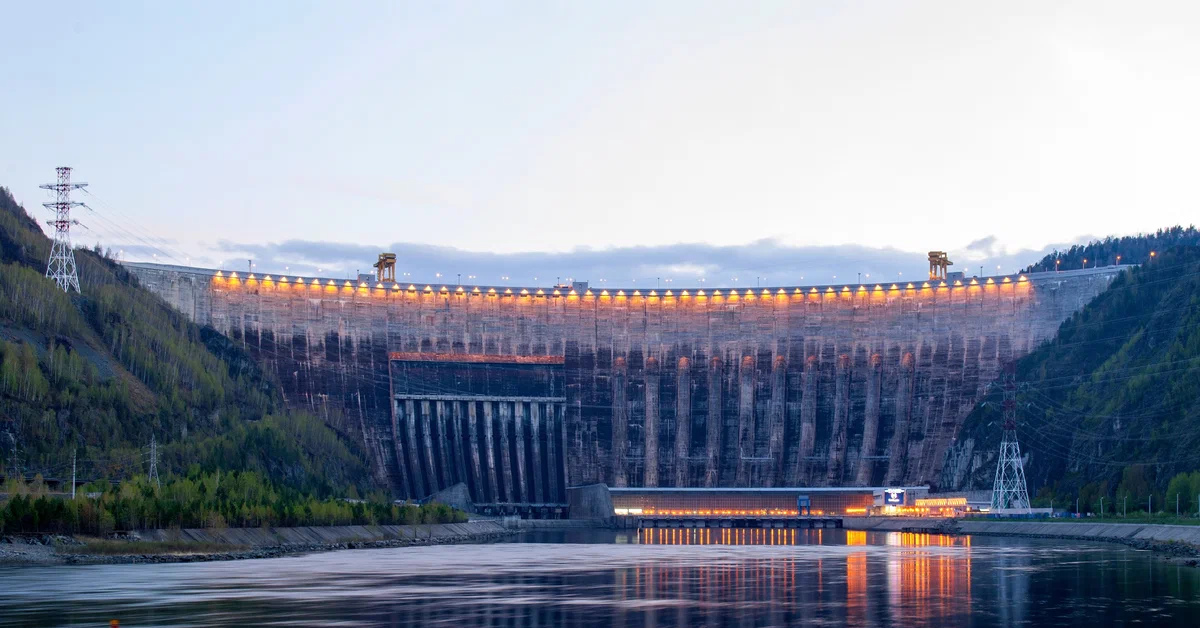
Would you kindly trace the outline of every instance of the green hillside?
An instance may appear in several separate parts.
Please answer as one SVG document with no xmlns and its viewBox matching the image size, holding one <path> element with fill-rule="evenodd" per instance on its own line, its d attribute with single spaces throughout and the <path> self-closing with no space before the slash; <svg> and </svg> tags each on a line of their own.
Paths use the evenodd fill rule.
<svg viewBox="0 0 1200 628">
<path fill-rule="evenodd" d="M 1061 505 L 1081 495 L 1085 510 L 1100 497 L 1128 496 L 1131 503 L 1143 503 L 1153 490 L 1160 501 L 1174 476 L 1200 468 L 1200 247 L 1182 246 L 1162 251 L 1150 262 L 1126 272 L 1104 293 L 1062 325 L 1056 338 L 1019 361 L 1016 370 L 1019 434 L 1031 493 L 1046 503 L 1053 498 Z M 947 487 L 990 488 L 1001 431 L 1000 390 L 995 390 L 969 417 L 946 462 L 942 480 Z M 1183 507 L 1195 510 L 1195 491 L 1181 489 Z"/>
<path fill-rule="evenodd" d="M 1043 257 L 1040 261 L 1025 268 L 1023 272 L 1031 272 L 1080 269 L 1086 267 L 1105 266 L 1119 264 L 1141 264 L 1151 260 L 1156 254 L 1178 246 L 1200 246 L 1200 232 L 1193 226 L 1185 227 L 1175 226 L 1152 233 L 1118 237 L 1112 236 L 1080 245 L 1075 245 L 1064 251 L 1056 251 Z"/>
<path fill-rule="evenodd" d="M 276 485 L 319 496 L 370 490 L 370 475 L 358 443 L 334 432 L 317 418 L 285 411 L 277 388 L 239 348 L 214 331 L 194 325 L 137 284 L 136 279 L 98 251 L 76 251 L 82 295 L 64 293 L 43 276 L 51 242 L 6 189 L 0 187 L 0 472 L 10 478 L 22 476 L 70 477 L 72 452 L 77 452 L 81 479 L 122 479 L 147 472 L 147 448 L 153 436 L 158 441 L 161 474 L 224 470 L 255 471 Z"/>
</svg>

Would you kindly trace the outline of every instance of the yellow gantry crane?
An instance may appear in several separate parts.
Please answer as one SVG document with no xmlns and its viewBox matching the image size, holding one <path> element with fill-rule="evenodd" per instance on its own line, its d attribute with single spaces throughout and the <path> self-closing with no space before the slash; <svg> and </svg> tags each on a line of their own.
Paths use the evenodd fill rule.
<svg viewBox="0 0 1200 628">
<path fill-rule="evenodd" d="M 378 282 L 395 282 L 395 273 L 396 255 L 393 253 L 380 253 L 374 267 L 377 271 Z"/>
<path fill-rule="evenodd" d="M 946 252 L 942 251 L 930 251 L 928 254 L 929 265 L 929 279 L 945 281 L 947 279 L 948 267 L 954 263 L 949 260 Z"/>
</svg>

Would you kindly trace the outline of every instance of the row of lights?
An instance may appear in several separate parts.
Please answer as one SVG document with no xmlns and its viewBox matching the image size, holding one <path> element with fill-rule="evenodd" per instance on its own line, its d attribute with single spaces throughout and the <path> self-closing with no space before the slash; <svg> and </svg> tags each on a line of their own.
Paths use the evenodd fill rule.
<svg viewBox="0 0 1200 628">
<path fill-rule="evenodd" d="M 524 288 L 519 291 L 520 296 L 546 296 L 544 289 L 536 289 L 533 293 Z M 923 282 L 919 289 L 948 288 L 947 282 L 943 281 L 934 285 L 929 282 Z M 860 284 L 855 291 L 848 286 L 843 286 L 840 293 L 867 292 L 869 288 Z M 466 294 L 467 290 L 460 285 L 453 290 L 457 294 Z M 470 294 L 479 295 L 484 293 L 478 286 L 470 290 Z M 563 296 L 563 292 L 557 288 L 552 290 L 551 295 L 556 297 Z M 723 296 L 721 289 L 715 289 L 710 292 L 713 297 Z M 501 294 L 496 288 L 487 288 L 487 295 Z M 687 298 L 693 295 L 687 290 L 682 290 L 678 296 Z M 881 293 L 885 288 L 880 284 L 876 284 L 872 291 Z M 260 279 L 263 283 L 275 281 L 269 274 Z M 616 290 L 615 297 L 627 297 L 625 290 Z M 602 298 L 611 296 L 607 288 L 598 293 Z M 828 286 L 824 292 L 828 294 L 839 292 L 832 286 Z M 444 294 L 452 292 L 447 286 L 443 286 L 437 291 Z M 355 288 L 354 284 L 347 279 L 342 286 L 346 288 Z M 704 289 L 696 291 L 695 296 L 700 297 L 708 296 Z M 918 289 L 913 283 L 907 283 L 903 289 L 908 290 Z M 426 285 L 422 292 L 433 293 L 435 289 L 430 285 Z M 329 279 L 325 285 L 333 287 L 337 286 L 337 280 Z M 510 296 L 514 294 L 512 288 L 505 288 L 502 294 Z M 565 296 L 578 296 L 577 290 L 569 289 Z M 668 289 L 663 293 L 663 297 L 674 297 L 674 292 Z M 227 275 L 230 280 L 240 279 L 235 271 Z M 893 291 L 902 289 L 898 284 L 893 284 L 886 290 Z M 775 294 L 779 296 L 787 295 L 787 291 L 780 287 Z M 407 292 L 417 292 L 418 288 L 413 284 L 409 284 Z M 280 277 L 276 282 L 285 284 L 290 282 L 287 277 Z M 771 296 L 770 289 L 763 289 L 760 294 L 765 297 Z M 659 296 L 657 290 L 650 290 L 646 296 L 653 297 Z M 987 286 L 997 284 L 993 278 L 989 278 L 984 282 Z M 587 289 L 583 296 L 588 297 L 596 296 L 591 289 Z M 640 290 L 634 290 L 632 296 L 636 298 L 644 296 Z M 819 294 L 818 288 L 812 286 L 807 293 L 811 294 Z M 747 297 L 754 297 L 754 291 L 747 289 L 743 294 Z M 320 286 L 320 280 L 315 278 L 307 285 Z M 735 290 L 728 290 L 729 297 L 737 297 L 739 293 Z M 304 278 L 296 278 L 295 285 L 305 285 Z M 1006 284 L 1012 283 L 1012 278 L 1004 277 L 1000 283 Z M 964 283 L 960 280 L 956 280 L 952 287 L 963 287 Z M 978 286 L 980 282 L 973 278 L 967 285 Z M 800 288 L 794 288 L 793 294 L 799 295 L 805 292 Z M 258 280 L 252 272 L 245 280 L 249 281 Z M 1016 281 L 1025 283 L 1028 279 L 1022 274 Z M 369 288 L 367 283 L 359 281 L 358 288 Z M 221 278 L 226 277 L 222 271 L 218 271 L 214 277 Z M 397 291 L 402 289 L 399 284 L 392 284 L 392 289 Z M 382 283 L 377 283 L 374 289 L 386 289 Z"/>
</svg>

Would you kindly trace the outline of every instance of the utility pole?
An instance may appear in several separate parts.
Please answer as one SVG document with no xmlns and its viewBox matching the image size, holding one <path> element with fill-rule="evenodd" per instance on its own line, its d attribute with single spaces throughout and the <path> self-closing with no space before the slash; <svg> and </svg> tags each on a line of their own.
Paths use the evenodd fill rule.
<svg viewBox="0 0 1200 628">
<path fill-rule="evenodd" d="M 72 499 L 75 499 L 76 495 L 76 465 L 77 451 L 73 449 L 72 458 Z"/>
<path fill-rule="evenodd" d="M 1104 498 L 1100 496 L 1100 512 L 1099 510 L 1100 517 L 1102 520 L 1104 513 Z"/>
<path fill-rule="evenodd" d="M 70 218 L 70 208 L 84 204 L 70 199 L 71 190 L 84 188 L 87 183 L 71 183 L 71 167 L 56 167 L 57 179 L 55 183 L 41 185 L 40 188 L 50 190 L 55 193 L 55 201 L 42 204 L 55 212 L 55 218 L 46 222 L 54 226 L 55 232 L 45 277 L 52 278 L 61 290 L 80 292 L 76 265 L 69 230 L 71 225 L 80 223 Z"/>
<path fill-rule="evenodd" d="M 1152 510 L 1152 492 L 1148 497 L 1148 515 L 1152 515 L 1153 511 Z"/>
<path fill-rule="evenodd" d="M 1080 504 L 1080 499 L 1077 495 L 1076 506 L 1076 513 L 1077 517 L 1081 517 Z"/>
<path fill-rule="evenodd" d="M 157 451 L 156 438 L 153 434 L 150 447 L 150 461 L 149 480 L 155 483 L 156 488 L 160 488 L 160 483 L 158 471 L 158 460 Z"/>
<path fill-rule="evenodd" d="M 991 507 L 992 511 L 1014 509 L 1030 512 L 1030 504 L 1016 430 L 1015 389 L 1015 365 L 1010 361 L 1005 367 L 1003 378 L 1004 392 L 1003 403 L 1004 429 L 993 488 Z"/>
<path fill-rule="evenodd" d="M 1178 518 L 1180 514 L 1179 509 L 1179 495 L 1177 492 L 1176 497 L 1176 514 Z"/>
</svg>

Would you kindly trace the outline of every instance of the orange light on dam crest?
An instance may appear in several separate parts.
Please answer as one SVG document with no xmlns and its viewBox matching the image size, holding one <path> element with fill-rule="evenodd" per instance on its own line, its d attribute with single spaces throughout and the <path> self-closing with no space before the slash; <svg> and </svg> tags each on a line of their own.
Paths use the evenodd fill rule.
<svg viewBox="0 0 1200 628">
<path fill-rule="evenodd" d="M 987 310 L 988 299 L 1002 298 L 1017 299 L 1035 298 L 1037 280 L 1022 274 L 915 283 L 840 284 L 815 286 L 744 289 L 651 289 L 643 293 L 640 289 L 585 289 L 582 294 L 574 289 L 519 287 L 508 288 L 380 283 L 371 284 L 361 281 L 248 274 L 240 274 L 235 271 L 213 271 L 209 282 L 215 290 L 230 291 L 246 288 L 260 298 L 268 299 L 284 287 L 293 286 L 315 297 L 347 299 L 356 297 L 385 300 L 389 303 L 407 303 L 415 307 L 426 301 L 420 297 L 433 297 L 437 303 L 453 305 L 472 303 L 474 297 L 505 297 L 492 302 L 505 305 L 547 307 L 552 310 L 585 307 L 601 309 L 618 308 L 668 308 L 672 316 L 686 316 L 716 308 L 745 308 L 748 312 L 763 309 L 819 307 L 850 308 L 867 307 L 882 314 L 901 303 L 950 303 L 979 302 Z M 396 300 L 406 290 L 413 298 Z M 442 297 L 457 296 L 443 303 Z"/>
</svg>

